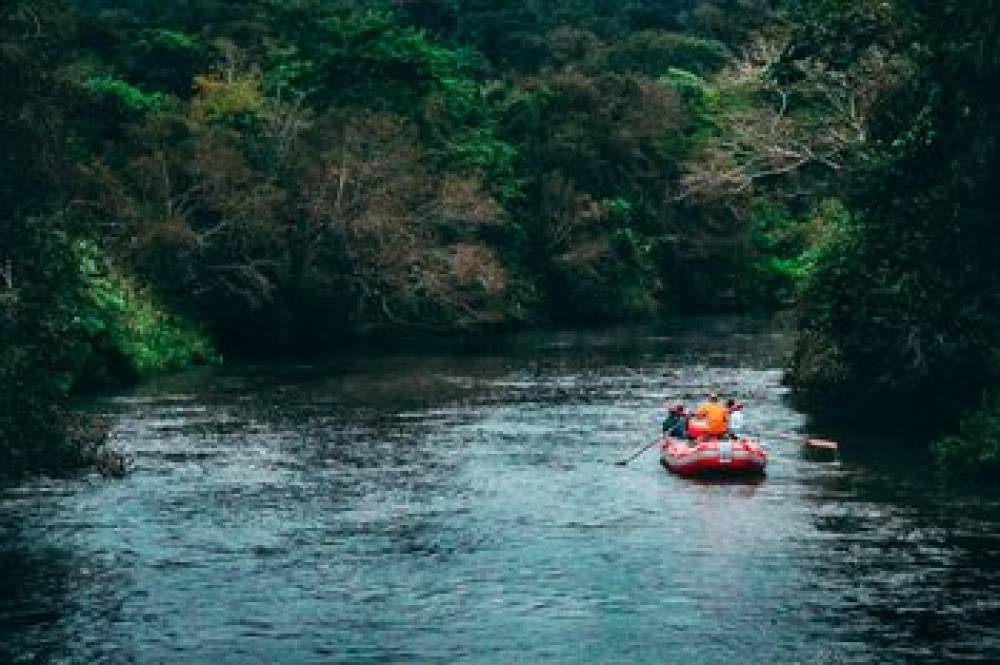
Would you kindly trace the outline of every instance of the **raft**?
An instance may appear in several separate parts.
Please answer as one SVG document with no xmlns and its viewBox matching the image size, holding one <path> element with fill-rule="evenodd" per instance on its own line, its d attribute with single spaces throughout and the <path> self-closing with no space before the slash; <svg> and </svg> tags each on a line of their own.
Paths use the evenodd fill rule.
<svg viewBox="0 0 1000 665">
<path fill-rule="evenodd" d="M 734 439 L 722 438 L 702 439 L 698 441 L 687 441 L 665 436 L 661 446 L 661 462 L 671 472 L 683 477 L 704 476 L 743 476 L 764 474 L 767 461 L 767 454 L 763 447 L 749 439 Z"/>
</svg>

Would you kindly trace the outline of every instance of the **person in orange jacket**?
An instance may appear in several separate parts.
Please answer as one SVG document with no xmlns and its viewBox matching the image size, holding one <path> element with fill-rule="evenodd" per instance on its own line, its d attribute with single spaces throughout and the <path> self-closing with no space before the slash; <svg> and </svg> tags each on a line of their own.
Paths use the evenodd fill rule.
<svg viewBox="0 0 1000 665">
<path fill-rule="evenodd" d="M 729 411 L 720 401 L 718 394 L 713 393 L 706 402 L 701 403 L 694 411 L 694 417 L 703 420 L 705 424 L 704 434 L 708 436 L 715 436 L 720 437 L 725 435 L 728 430 L 728 423 Z"/>
</svg>

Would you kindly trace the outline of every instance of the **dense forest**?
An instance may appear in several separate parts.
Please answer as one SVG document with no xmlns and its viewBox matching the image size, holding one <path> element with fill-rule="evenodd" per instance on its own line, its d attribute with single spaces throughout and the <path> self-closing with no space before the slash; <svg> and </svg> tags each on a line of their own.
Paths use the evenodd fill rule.
<svg viewBox="0 0 1000 665">
<path fill-rule="evenodd" d="M 221 354 L 330 349 L 351 338 L 485 332 L 533 325 L 626 322 L 675 313 L 795 309 L 801 332 L 788 379 L 801 402 L 820 416 L 899 422 L 888 409 L 917 413 L 932 405 L 937 454 L 954 467 L 1000 467 L 1000 358 L 1000 268 L 996 230 L 1000 9 L 996 1 L 651 0 L 354 0 L 8 0 L 0 13 L 0 305 L 0 469 L 50 470 L 83 461 L 100 445 L 101 427 L 66 412 L 66 399 L 88 389 L 219 359 Z"/>
</svg>

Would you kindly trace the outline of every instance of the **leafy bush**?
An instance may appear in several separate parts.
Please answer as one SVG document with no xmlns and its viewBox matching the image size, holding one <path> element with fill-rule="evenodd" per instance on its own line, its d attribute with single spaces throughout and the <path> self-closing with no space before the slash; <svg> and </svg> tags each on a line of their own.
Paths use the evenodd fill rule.
<svg viewBox="0 0 1000 665">
<path fill-rule="evenodd" d="M 517 176 L 515 168 L 519 150 L 513 145 L 497 137 L 492 130 L 485 128 L 474 128 L 459 133 L 449 144 L 445 156 L 445 166 L 449 168 L 481 173 L 499 198 L 503 201 L 510 201 L 519 195 L 521 184 Z"/>
<path fill-rule="evenodd" d="M 23 339 L 10 325 L 10 315 L 14 313 L 9 303 L 0 303 L 6 324 L 0 327 L 0 339 L 5 347 L 0 362 L 0 478 L 31 471 L 55 474 L 93 464 L 101 454 L 106 432 L 105 424 L 99 419 L 69 413 L 64 406 L 66 391 L 53 378 L 44 363 L 45 350 L 22 343 Z"/>
<path fill-rule="evenodd" d="M 108 75 L 100 75 L 89 78 L 84 86 L 98 98 L 108 100 L 124 111 L 139 115 L 162 110 L 167 106 L 170 100 L 170 96 L 157 92 L 146 92 L 124 80 Z"/>
<path fill-rule="evenodd" d="M 75 382 L 84 384 L 95 381 L 132 380 L 171 370 L 175 370 L 216 360 L 217 356 L 206 334 L 196 326 L 181 317 L 167 312 L 146 289 L 112 268 L 93 244 L 79 241 L 75 247 L 83 288 L 78 294 L 79 300 L 73 308 L 74 313 L 67 326 L 68 338 L 77 340 L 78 355 L 70 360 L 75 370 Z"/>
<path fill-rule="evenodd" d="M 0 475 L 36 471 L 52 472 L 77 467 L 91 462 L 102 437 L 99 424 L 95 427 L 87 419 L 71 417 L 63 407 L 72 381 L 66 362 L 77 342 L 62 325 L 69 313 L 68 296 L 81 282 L 66 236 L 56 219 L 42 217 L 11 219 L 10 236 L 19 260 L 8 265 L 10 271 L 0 287 L 0 402 Z"/>
<path fill-rule="evenodd" d="M 474 57 L 469 50 L 447 48 L 433 42 L 422 31 L 400 25 L 391 13 L 375 10 L 332 16 L 321 23 L 322 38 L 300 52 L 298 88 L 311 92 L 317 101 L 356 104 L 375 109 L 411 113 L 421 108 L 424 97 L 432 93 L 440 93 L 443 110 L 452 121 L 459 122 L 468 119 L 480 111 L 478 88 L 468 76 Z"/>
<path fill-rule="evenodd" d="M 256 73 L 252 72 L 227 79 L 217 75 L 197 75 L 194 80 L 194 88 L 196 93 L 191 105 L 191 116 L 200 122 L 208 120 L 226 120 L 240 124 L 249 124 L 256 120 L 262 112 L 265 104 L 262 87 L 263 83 Z"/>
<path fill-rule="evenodd" d="M 716 71 L 732 58 L 729 49 L 720 42 L 685 34 L 656 31 L 642 31 L 631 35 L 610 48 L 605 57 L 608 67 L 615 70 L 639 72 L 652 77 L 662 76 L 672 68 L 687 70 L 703 76 Z"/>
<path fill-rule="evenodd" d="M 121 36 L 125 53 L 116 62 L 125 77 L 144 89 L 160 91 L 185 99 L 191 96 L 191 79 L 209 64 L 210 50 L 193 33 L 163 28 L 145 28 L 134 34 L 126 34 Z"/>
<path fill-rule="evenodd" d="M 796 216 L 783 203 L 765 200 L 754 206 L 750 229 L 750 255 L 747 265 L 747 279 L 743 281 L 743 296 L 748 304 L 781 307 L 793 304 L 818 263 L 832 251 L 840 251 L 835 240 L 848 224 L 847 211 L 838 199 L 826 199 L 819 202 L 806 216 Z"/>
<path fill-rule="evenodd" d="M 717 126 L 721 97 L 719 91 L 701 76 L 682 68 L 670 67 L 659 80 L 676 90 L 683 102 L 688 121 L 686 129 L 692 147 L 702 142 L 713 134 Z"/>
<path fill-rule="evenodd" d="M 90 385 L 134 380 L 160 372 L 184 368 L 190 365 L 215 361 L 217 357 L 207 336 L 198 328 L 180 317 L 165 311 L 148 292 L 131 279 L 114 270 L 96 245 L 88 241 L 73 241 L 64 232 L 35 223 L 33 249 L 40 274 L 34 277 L 32 287 L 18 294 L 19 305 L 12 311 L 18 318 L 15 340 L 22 351 L 32 357 L 52 396 L 57 396 Z"/>
<path fill-rule="evenodd" d="M 965 474 L 986 476 L 1000 471 L 1000 395 L 994 394 L 983 407 L 966 416 L 961 423 L 959 433 L 945 438 L 933 444 L 932 451 L 946 471 Z"/>
</svg>

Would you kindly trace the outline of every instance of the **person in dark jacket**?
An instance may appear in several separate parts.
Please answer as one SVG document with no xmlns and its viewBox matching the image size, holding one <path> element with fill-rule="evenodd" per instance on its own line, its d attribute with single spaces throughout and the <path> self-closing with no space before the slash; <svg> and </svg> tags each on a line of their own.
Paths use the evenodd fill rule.
<svg viewBox="0 0 1000 665">
<path fill-rule="evenodd" d="M 663 423 L 663 435 L 682 439 L 686 437 L 687 420 L 688 418 L 683 405 L 675 405 L 669 412 L 667 417 Z"/>
</svg>

